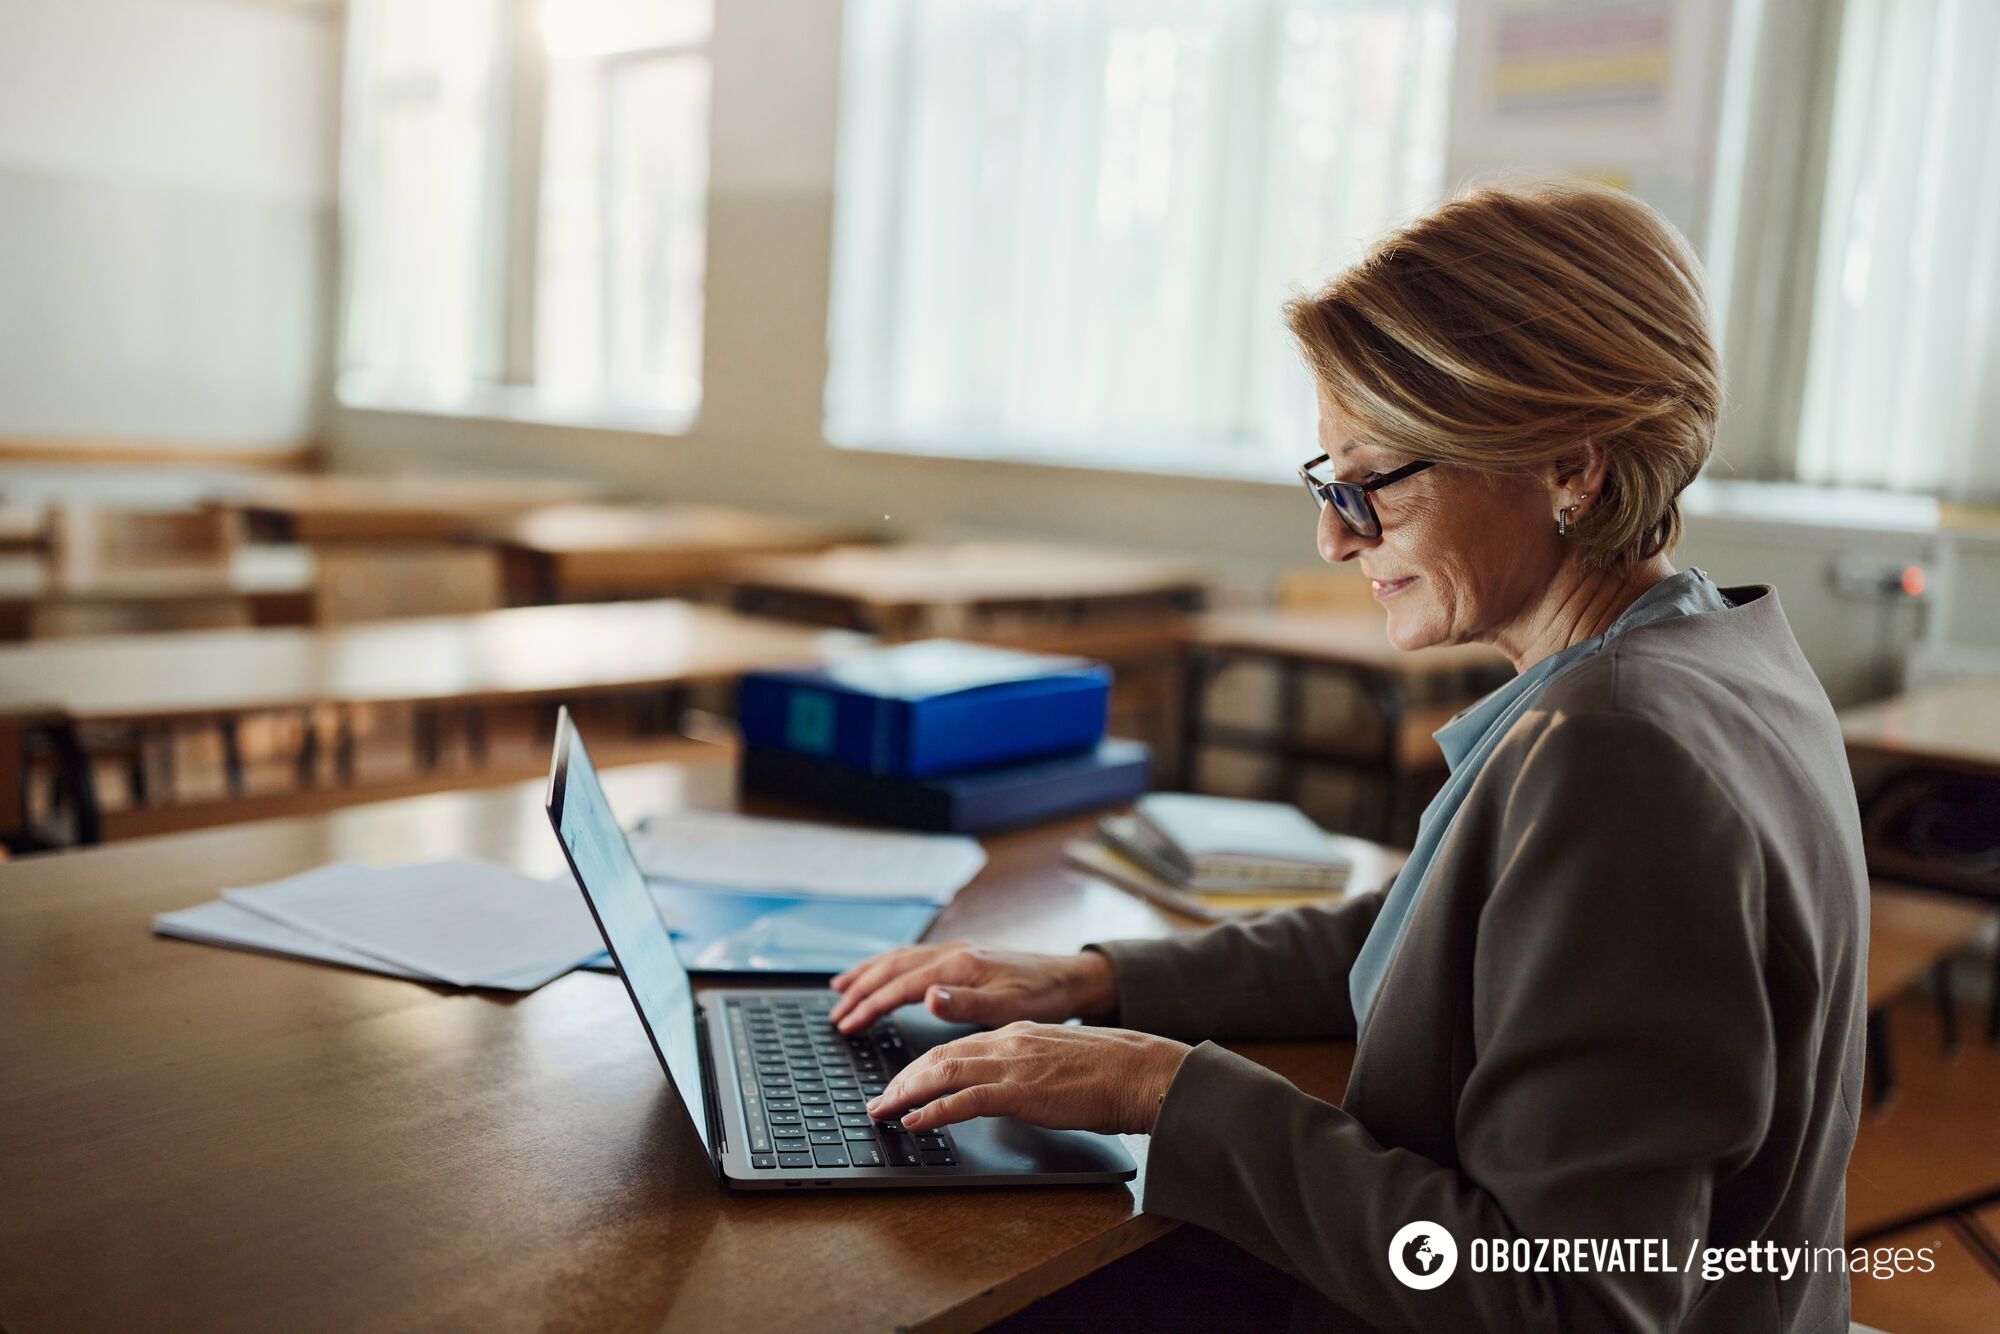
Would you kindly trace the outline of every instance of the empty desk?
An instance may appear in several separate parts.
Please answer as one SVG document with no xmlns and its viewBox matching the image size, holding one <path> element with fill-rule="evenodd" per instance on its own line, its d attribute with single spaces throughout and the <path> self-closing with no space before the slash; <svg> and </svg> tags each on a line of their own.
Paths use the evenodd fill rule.
<svg viewBox="0 0 2000 1334">
<path fill-rule="evenodd" d="M 718 507 L 576 504 L 545 507 L 492 525 L 482 532 L 502 553 L 509 600 L 516 604 L 569 602 L 666 595 L 723 583 L 745 557 L 817 551 L 853 537 L 853 533 L 807 522 Z"/>
<path fill-rule="evenodd" d="M 489 524 L 544 506 L 589 498 L 594 489 L 586 484 L 545 479 L 480 476 L 353 475 L 274 476 L 245 485 L 222 501 L 244 514 L 252 535 L 265 539 L 309 542 L 443 540 L 470 534 Z"/>
</svg>

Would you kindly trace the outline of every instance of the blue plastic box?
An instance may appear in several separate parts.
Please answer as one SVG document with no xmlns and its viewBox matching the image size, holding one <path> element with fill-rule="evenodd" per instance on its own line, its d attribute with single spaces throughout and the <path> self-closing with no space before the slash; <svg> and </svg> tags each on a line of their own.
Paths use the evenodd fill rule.
<svg viewBox="0 0 2000 1334">
<path fill-rule="evenodd" d="M 1107 666 L 1072 658 L 1055 658 L 948 640 L 931 640 L 866 651 L 825 667 L 752 673 L 742 678 L 738 718 L 747 745 L 811 756 L 868 773 L 909 778 L 945 775 L 1039 757 L 1092 749 L 1105 736 L 1112 673 Z"/>
</svg>

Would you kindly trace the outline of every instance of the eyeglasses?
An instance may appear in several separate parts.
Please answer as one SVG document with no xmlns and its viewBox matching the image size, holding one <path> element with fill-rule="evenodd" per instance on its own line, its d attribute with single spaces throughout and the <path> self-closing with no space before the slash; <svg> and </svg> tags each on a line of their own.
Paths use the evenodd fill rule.
<svg viewBox="0 0 2000 1334">
<path fill-rule="evenodd" d="M 1371 493 L 1434 466 L 1435 461 L 1419 461 L 1403 466 L 1366 483 L 1319 479 L 1310 474 L 1312 468 L 1329 462 L 1328 456 L 1321 454 L 1299 468 L 1299 476 L 1319 507 L 1323 509 L 1329 505 L 1350 531 L 1367 540 L 1381 536 L 1381 523 L 1369 497 Z"/>
</svg>

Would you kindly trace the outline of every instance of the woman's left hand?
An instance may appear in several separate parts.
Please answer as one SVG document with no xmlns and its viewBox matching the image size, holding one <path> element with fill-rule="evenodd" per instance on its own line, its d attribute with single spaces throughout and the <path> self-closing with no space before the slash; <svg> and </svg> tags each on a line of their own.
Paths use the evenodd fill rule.
<svg viewBox="0 0 2000 1334">
<path fill-rule="evenodd" d="M 871 1115 L 883 1120 L 906 1108 L 900 1119 L 908 1130 L 925 1131 L 980 1116 L 1011 1116 L 1045 1127 L 1115 1133 L 1151 1133 L 1162 1097 L 1191 1048 L 1177 1041 L 1123 1029 L 1017 1022 L 997 1030 L 975 1034 L 932 1048 L 903 1069 L 868 1107 Z"/>
</svg>

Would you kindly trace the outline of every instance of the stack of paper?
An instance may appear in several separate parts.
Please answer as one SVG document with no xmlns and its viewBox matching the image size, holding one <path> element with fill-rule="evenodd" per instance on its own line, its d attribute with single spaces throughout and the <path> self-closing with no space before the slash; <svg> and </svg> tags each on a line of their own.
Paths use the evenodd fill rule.
<svg viewBox="0 0 2000 1334">
<path fill-rule="evenodd" d="M 602 950 L 601 938 L 567 873 L 552 881 L 538 880 L 487 864 L 460 860 L 387 868 L 341 861 L 261 886 L 224 890 L 220 900 L 154 917 L 157 933 L 214 944 L 290 955 L 454 986 L 528 992 L 588 961 Z"/>
<path fill-rule="evenodd" d="M 651 817 L 631 837 L 631 845 L 686 966 L 699 972 L 837 974 L 872 955 L 919 939 L 939 911 L 985 865 L 985 852 L 975 840 L 955 835 L 896 833 L 692 809 Z"/>
<path fill-rule="evenodd" d="M 983 867 L 986 857 L 977 841 L 961 835 L 886 832 L 689 809 L 646 819 L 631 840 L 632 851 L 648 878 L 705 888 L 815 898 L 922 902 L 943 906 Z"/>
</svg>

